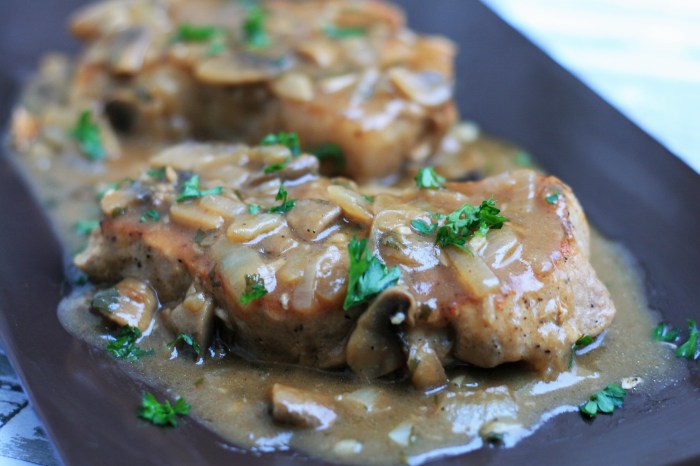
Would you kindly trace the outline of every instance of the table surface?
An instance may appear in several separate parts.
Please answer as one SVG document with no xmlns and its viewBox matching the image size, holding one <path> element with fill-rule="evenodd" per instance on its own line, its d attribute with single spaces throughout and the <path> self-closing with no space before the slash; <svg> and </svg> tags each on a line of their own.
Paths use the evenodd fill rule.
<svg viewBox="0 0 700 466">
<path fill-rule="evenodd" d="M 681 0 L 531 0 L 483 0 L 514 26 L 693 168 L 700 173 L 700 33 L 700 2 Z M 0 464 L 7 466 L 52 465 L 58 464 L 52 448 L 5 354 L 0 346 Z"/>
</svg>

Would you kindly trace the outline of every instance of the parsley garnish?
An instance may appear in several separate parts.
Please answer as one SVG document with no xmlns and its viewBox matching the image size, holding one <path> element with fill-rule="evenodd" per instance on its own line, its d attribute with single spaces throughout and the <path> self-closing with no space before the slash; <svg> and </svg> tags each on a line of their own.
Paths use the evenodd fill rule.
<svg viewBox="0 0 700 466">
<path fill-rule="evenodd" d="M 209 195 L 220 195 L 223 191 L 223 187 L 216 187 L 208 190 L 200 191 L 199 186 L 199 175 L 193 175 L 190 179 L 183 184 L 181 194 L 176 199 L 177 202 L 181 202 Z"/>
<path fill-rule="evenodd" d="M 437 227 L 437 223 L 432 223 L 429 225 L 422 220 L 418 219 L 411 222 L 411 226 L 417 231 L 422 234 L 427 235 L 431 234 L 435 231 Z"/>
<path fill-rule="evenodd" d="M 484 200 L 479 207 L 466 204 L 446 216 L 438 213 L 430 213 L 431 217 L 435 218 L 437 222 L 430 225 L 421 220 L 415 220 L 411 222 L 412 227 L 417 231 L 423 234 L 430 234 L 437 229 L 435 243 L 445 247 L 452 245 L 466 251 L 466 241 L 477 235 L 485 236 L 490 229 L 500 229 L 508 218 L 498 215 L 501 210 L 495 207 L 496 203 L 494 199 Z"/>
<path fill-rule="evenodd" d="M 139 221 L 144 223 L 148 222 L 157 222 L 160 218 L 160 214 L 158 211 L 152 210 L 146 210 L 143 215 L 142 214 Z"/>
<path fill-rule="evenodd" d="M 331 162 L 335 170 L 342 170 L 346 164 L 346 160 L 341 148 L 338 144 L 328 143 L 316 147 L 312 149 L 309 149 L 309 152 L 318 158 L 320 162 L 328 161 Z"/>
<path fill-rule="evenodd" d="M 342 39 L 361 36 L 365 35 L 367 31 L 364 27 L 340 27 L 332 25 L 328 25 L 323 28 L 323 32 L 327 36 L 331 38 Z"/>
<path fill-rule="evenodd" d="M 82 153 L 90 160 L 98 160 L 104 158 L 106 154 L 98 124 L 92 121 L 91 112 L 85 109 L 80 115 L 75 127 L 71 130 L 71 134 L 77 142 Z"/>
<path fill-rule="evenodd" d="M 184 333 L 180 333 L 174 340 L 170 342 L 167 346 L 172 349 L 180 340 L 186 345 L 191 346 L 198 357 L 201 353 L 201 347 L 191 335 Z"/>
<path fill-rule="evenodd" d="M 689 334 L 688 340 L 677 348 L 676 353 L 676 357 L 682 357 L 688 359 L 696 359 L 698 351 L 698 330 L 696 322 L 693 320 L 688 320 L 688 324 Z"/>
<path fill-rule="evenodd" d="M 615 408 L 622 407 L 626 392 L 621 386 L 614 384 L 610 384 L 603 390 L 591 396 L 588 402 L 582 404 L 579 408 L 581 413 L 591 418 L 595 417 L 598 413 L 611 414 Z"/>
<path fill-rule="evenodd" d="M 121 329 L 119 334 L 115 340 L 107 344 L 106 350 L 118 359 L 125 359 L 129 361 L 135 361 L 145 355 L 152 354 L 153 349 L 143 350 L 136 345 L 136 342 L 141 335 L 139 328 L 126 326 Z"/>
<path fill-rule="evenodd" d="M 546 202 L 553 205 L 556 204 L 559 198 L 560 194 L 559 192 L 554 192 L 551 194 L 546 196 L 545 198 Z"/>
<path fill-rule="evenodd" d="M 239 300 L 240 304 L 245 305 L 252 301 L 260 298 L 266 295 L 268 292 L 265 288 L 264 280 L 259 274 L 255 273 L 256 274 L 246 274 L 245 277 L 246 287 L 245 291 Z"/>
<path fill-rule="evenodd" d="M 284 162 L 272 164 L 267 166 L 263 169 L 265 174 L 269 174 L 275 172 L 280 171 L 286 168 L 290 161 L 290 159 L 286 159 Z"/>
<path fill-rule="evenodd" d="M 148 421 L 155 425 L 162 426 L 169 425 L 173 427 L 177 427 L 176 415 L 184 416 L 190 413 L 191 406 L 185 402 L 183 398 L 178 398 L 172 406 L 167 399 L 162 405 L 151 393 L 145 392 L 143 396 L 138 412 L 139 417 Z"/>
<path fill-rule="evenodd" d="M 148 169 L 147 174 L 148 176 L 157 180 L 164 180 L 166 175 L 166 167 L 162 167 L 160 168 Z"/>
<path fill-rule="evenodd" d="M 588 334 L 584 334 L 572 345 L 571 349 L 569 361 L 568 368 L 571 369 L 573 364 L 575 354 L 578 350 L 586 347 L 593 343 L 595 339 Z"/>
<path fill-rule="evenodd" d="M 100 224 L 99 220 L 78 220 L 74 225 L 74 230 L 78 235 L 85 236 L 89 236 L 95 229 L 99 228 Z"/>
<path fill-rule="evenodd" d="M 244 22 L 243 27 L 244 37 L 247 44 L 253 48 L 264 48 L 270 45 L 270 40 L 265 29 L 265 12 L 261 7 L 257 6 L 252 8 L 251 8 Z"/>
<path fill-rule="evenodd" d="M 426 167 L 419 169 L 417 176 L 415 177 L 416 183 L 418 188 L 425 189 L 438 189 L 443 187 L 443 183 L 447 180 L 441 176 L 436 173 L 433 167 Z"/>
<path fill-rule="evenodd" d="M 213 26 L 199 26 L 185 23 L 180 25 L 173 39 L 174 41 L 191 42 L 207 42 L 224 34 L 224 32 L 221 28 Z"/>
<path fill-rule="evenodd" d="M 262 208 L 260 205 L 251 203 L 252 204 L 247 204 L 247 207 L 249 214 L 254 215 L 260 212 Z"/>
<path fill-rule="evenodd" d="M 109 288 L 96 292 L 91 303 L 92 308 L 93 308 L 106 313 L 114 313 L 119 307 L 120 292 L 115 288 Z"/>
<path fill-rule="evenodd" d="M 296 200 L 287 200 L 288 194 L 284 187 L 284 183 L 281 183 L 277 194 L 275 199 L 282 202 L 279 206 L 275 206 L 268 209 L 268 213 L 277 213 L 282 214 L 290 210 L 295 206 Z"/>
<path fill-rule="evenodd" d="M 655 327 L 652 332 L 652 339 L 656 341 L 670 342 L 674 342 L 679 336 L 679 330 L 675 329 L 670 325 L 662 322 Z"/>
<path fill-rule="evenodd" d="M 401 275 L 400 268 L 395 265 L 390 271 L 385 264 L 366 249 L 367 239 L 358 240 L 354 236 L 348 245 L 350 262 L 348 276 L 348 289 L 342 309 L 347 310 L 365 302 L 387 288 L 397 283 Z"/>
<path fill-rule="evenodd" d="M 533 165 L 532 158 L 530 154 L 526 152 L 523 151 L 519 151 L 515 156 L 515 161 L 517 165 L 524 167 L 532 167 Z"/>
<path fill-rule="evenodd" d="M 366 201 L 370 203 L 374 203 L 375 200 L 374 197 L 364 194 L 362 194 L 362 196 Z"/>
<path fill-rule="evenodd" d="M 295 157 L 300 155 L 300 142 L 297 133 L 293 132 L 280 132 L 275 134 L 273 133 L 267 135 L 261 140 L 260 145 L 266 146 L 273 145 L 280 145 L 285 146 L 290 149 L 291 153 Z"/>
</svg>

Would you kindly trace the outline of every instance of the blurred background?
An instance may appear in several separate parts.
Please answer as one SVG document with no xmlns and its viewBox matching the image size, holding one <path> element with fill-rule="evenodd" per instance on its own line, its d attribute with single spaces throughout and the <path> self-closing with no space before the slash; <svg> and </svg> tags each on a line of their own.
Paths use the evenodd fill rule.
<svg viewBox="0 0 700 466">
<path fill-rule="evenodd" d="M 482 0 L 507 21 L 651 135 L 700 173 L 700 0 Z"/>
</svg>

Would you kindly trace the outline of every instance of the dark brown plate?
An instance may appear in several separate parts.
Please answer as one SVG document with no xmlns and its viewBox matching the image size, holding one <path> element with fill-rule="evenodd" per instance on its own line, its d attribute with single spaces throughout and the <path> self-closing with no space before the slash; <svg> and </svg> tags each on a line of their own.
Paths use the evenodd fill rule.
<svg viewBox="0 0 700 466">
<path fill-rule="evenodd" d="M 593 223 L 611 238 L 621 241 L 635 254 L 646 273 L 648 296 L 651 304 L 676 326 L 685 326 L 685 318 L 699 317 L 700 301 L 700 177 L 483 6 L 473 0 L 405 0 L 411 23 L 418 30 L 448 35 L 460 45 L 458 93 L 462 114 L 479 122 L 487 130 L 527 147 L 546 169 L 572 185 Z M 103 351 L 93 350 L 68 335 L 57 321 L 55 309 L 66 288 L 63 277 L 64 256 L 41 209 L 5 156 L 0 161 L 0 336 L 61 459 L 69 465 L 173 465 L 230 464 L 262 465 L 322 463 L 291 453 L 257 455 L 234 448 L 195 422 L 187 419 L 178 429 L 156 429 L 136 419 L 135 411 L 144 386 L 125 375 L 123 369 Z M 689 377 L 652 398 L 630 397 L 623 410 L 588 423 L 575 414 L 559 415 L 513 449 L 485 449 L 437 462 L 444 465 L 471 464 L 662 464 L 700 461 L 700 373 L 694 361 Z M 64 20 L 80 1 L 4 0 L 0 26 L 0 121 L 5 124 L 21 78 L 31 69 L 42 52 L 71 47 L 64 31 Z"/>
</svg>

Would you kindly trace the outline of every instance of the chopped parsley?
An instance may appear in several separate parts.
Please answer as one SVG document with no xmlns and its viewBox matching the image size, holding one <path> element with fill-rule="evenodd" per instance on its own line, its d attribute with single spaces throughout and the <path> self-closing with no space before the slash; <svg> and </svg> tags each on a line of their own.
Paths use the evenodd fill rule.
<svg viewBox="0 0 700 466">
<path fill-rule="evenodd" d="M 117 311 L 119 307 L 120 293 L 116 288 L 106 288 L 108 289 L 100 290 L 94 294 L 91 304 L 92 308 L 107 313 L 112 313 Z"/>
<path fill-rule="evenodd" d="M 675 354 L 678 358 L 682 357 L 688 359 L 697 359 L 698 355 L 698 328 L 696 322 L 693 320 L 688 320 L 689 337 L 687 341 L 678 347 Z"/>
<path fill-rule="evenodd" d="M 199 188 L 199 175 L 193 175 L 190 179 L 183 183 L 181 193 L 176 199 L 177 202 L 181 202 L 205 196 L 210 195 L 220 195 L 223 191 L 222 187 L 217 187 L 202 191 Z"/>
<path fill-rule="evenodd" d="M 282 201 L 280 205 L 272 207 L 267 211 L 270 213 L 275 213 L 282 214 L 290 210 L 295 206 L 296 200 L 288 200 L 288 194 L 284 187 L 284 183 L 281 183 L 277 194 L 275 200 Z"/>
<path fill-rule="evenodd" d="M 443 187 L 443 183 L 447 180 L 441 176 L 436 173 L 433 167 L 420 168 L 415 179 L 418 188 L 425 189 L 438 189 Z"/>
<path fill-rule="evenodd" d="M 148 209 L 143 213 L 140 218 L 140 222 L 146 223 L 147 222 L 157 222 L 160 218 L 160 213 L 157 211 Z"/>
<path fill-rule="evenodd" d="M 102 138 L 98 124 L 93 121 L 90 110 L 84 110 L 80 115 L 75 126 L 70 133 L 77 142 L 81 152 L 90 160 L 98 160 L 103 159 L 106 155 L 106 151 L 103 144 Z"/>
<path fill-rule="evenodd" d="M 300 155 L 300 141 L 297 133 L 293 132 L 281 132 L 277 133 L 270 133 L 261 140 L 260 144 L 264 146 L 275 145 L 281 145 L 289 148 L 293 156 L 296 157 Z"/>
<path fill-rule="evenodd" d="M 243 31 L 246 44 L 253 48 L 264 48 L 270 46 L 270 39 L 265 29 L 265 18 L 266 14 L 262 8 L 258 6 L 256 6 L 250 9 L 243 25 Z"/>
<path fill-rule="evenodd" d="M 257 204 L 251 203 L 252 204 L 247 204 L 247 207 L 249 214 L 254 215 L 258 213 L 262 210 L 262 207 L 261 206 Z"/>
<path fill-rule="evenodd" d="M 252 301 L 260 298 L 266 295 L 268 292 L 265 288 L 264 280 L 259 274 L 255 273 L 256 274 L 246 274 L 245 276 L 246 288 L 239 301 L 241 305 L 246 305 Z"/>
<path fill-rule="evenodd" d="M 363 199 L 370 203 L 374 203 L 375 200 L 374 197 L 364 194 L 362 194 Z"/>
<path fill-rule="evenodd" d="M 545 198 L 546 202 L 553 205 L 556 204 L 559 198 L 560 194 L 559 192 L 553 192 L 553 193 L 546 196 Z"/>
<path fill-rule="evenodd" d="M 155 425 L 162 426 L 169 425 L 173 427 L 177 427 L 176 415 L 184 416 L 190 413 L 191 406 L 185 402 L 183 398 L 178 398 L 172 406 L 167 399 L 164 403 L 160 404 L 153 394 L 146 392 L 143 395 L 141 404 L 138 411 L 138 416 L 143 419 L 148 421 Z"/>
<path fill-rule="evenodd" d="M 99 228 L 100 224 L 99 220 L 86 219 L 77 221 L 74 225 L 74 230 L 78 235 L 83 236 L 89 236 L 95 229 Z"/>
<path fill-rule="evenodd" d="M 576 351 L 586 347 L 593 343 L 596 340 L 588 334 L 584 334 L 572 345 L 570 355 L 568 367 L 570 369 L 572 368 L 575 355 Z"/>
<path fill-rule="evenodd" d="M 167 345 L 171 349 L 181 341 L 186 345 L 192 347 L 192 348 L 198 357 L 201 353 L 201 347 L 193 337 L 194 336 L 184 333 L 180 333 L 176 338 Z"/>
<path fill-rule="evenodd" d="M 594 418 L 599 413 L 609 414 L 613 413 L 614 409 L 622 406 L 623 404 L 626 393 L 622 387 L 616 384 L 610 384 L 603 390 L 591 396 L 588 402 L 582 404 L 579 408 L 580 412 L 590 418 Z"/>
<path fill-rule="evenodd" d="M 337 39 L 341 39 L 364 36 L 367 32 L 367 29 L 362 27 L 340 27 L 333 25 L 330 25 L 323 27 L 323 31 L 326 36 Z"/>
<path fill-rule="evenodd" d="M 445 247 L 452 245 L 464 250 L 468 250 L 465 245 L 467 241 L 476 235 L 485 236 L 490 229 L 501 229 L 507 218 L 499 215 L 500 209 L 496 208 L 496 201 L 492 198 L 485 200 L 478 206 L 473 206 L 469 204 L 465 204 L 446 216 L 438 213 L 430 213 L 431 217 L 438 221 L 429 225 L 422 220 L 415 220 L 411 222 L 412 227 L 421 234 L 430 234 L 437 229 L 435 244 Z"/>
<path fill-rule="evenodd" d="M 411 222 L 411 226 L 417 231 L 422 234 L 426 235 L 430 235 L 435 231 L 437 227 L 437 223 L 432 223 L 429 225 L 422 220 L 418 219 Z"/>
<path fill-rule="evenodd" d="M 385 264 L 366 249 L 367 239 L 358 240 L 354 236 L 348 245 L 350 262 L 348 276 L 348 289 L 342 309 L 347 310 L 367 301 L 385 289 L 396 284 L 401 275 L 400 268 L 395 265 L 390 271 Z"/>
<path fill-rule="evenodd" d="M 175 35 L 173 38 L 174 41 L 189 42 L 196 42 L 201 43 L 210 41 L 224 34 L 224 32 L 221 28 L 213 26 L 194 25 L 192 24 L 184 23 L 179 26 Z"/>
<path fill-rule="evenodd" d="M 532 156 L 528 153 L 523 151 L 519 151 L 515 156 L 515 160 L 516 164 L 522 167 L 532 167 L 533 165 Z"/>
<path fill-rule="evenodd" d="M 327 161 L 332 164 L 335 170 L 341 170 L 345 167 L 346 161 L 345 157 L 341 148 L 338 144 L 331 143 L 327 143 L 308 150 L 312 154 L 318 158 L 322 163 Z"/>
<path fill-rule="evenodd" d="M 137 327 L 123 326 L 115 340 L 107 344 L 106 349 L 113 356 L 118 359 L 125 359 L 129 361 L 135 361 L 145 355 L 152 354 L 153 349 L 143 350 L 136 345 L 136 342 L 141 335 L 141 332 Z"/>
<path fill-rule="evenodd" d="M 264 169 L 264 173 L 267 174 L 273 173 L 279 171 L 280 171 L 286 168 L 290 161 L 289 157 L 284 162 L 272 164 L 265 167 Z"/>
<path fill-rule="evenodd" d="M 655 327 L 652 332 L 652 339 L 656 341 L 669 342 L 673 342 L 677 339 L 679 335 L 679 330 L 675 329 L 670 325 L 662 322 Z"/>
<path fill-rule="evenodd" d="M 147 175 L 152 178 L 156 180 L 164 180 L 166 175 L 166 167 L 163 167 L 159 168 L 150 169 L 147 171 Z"/>
</svg>

